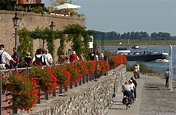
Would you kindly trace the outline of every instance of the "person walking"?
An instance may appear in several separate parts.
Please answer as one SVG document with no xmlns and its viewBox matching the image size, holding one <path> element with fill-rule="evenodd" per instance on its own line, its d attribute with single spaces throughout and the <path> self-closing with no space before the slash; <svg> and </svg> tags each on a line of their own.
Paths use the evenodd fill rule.
<svg viewBox="0 0 176 115">
<path fill-rule="evenodd" d="M 78 56 L 77 56 L 75 51 L 74 50 L 70 56 L 70 62 L 75 62 L 79 60 Z"/>
<path fill-rule="evenodd" d="M 168 87 L 169 77 L 169 70 L 168 68 L 164 75 L 166 80 L 165 85 L 167 87 Z"/>
<path fill-rule="evenodd" d="M 12 57 L 16 62 L 17 63 L 13 64 L 13 66 L 16 70 L 17 69 L 19 64 L 21 60 L 20 55 L 20 53 L 18 52 L 16 47 L 13 48 L 13 53 Z"/>
<path fill-rule="evenodd" d="M 135 77 L 131 77 L 131 79 L 135 86 L 134 89 L 134 97 L 136 101 L 137 99 L 136 90 L 137 86 L 137 83 L 135 79 L 133 78 Z"/>
<path fill-rule="evenodd" d="M 131 101 L 130 96 L 131 98 L 131 89 L 129 84 L 127 80 L 122 86 L 123 97 L 126 96 L 128 97 L 129 107 L 130 108 Z"/>
<path fill-rule="evenodd" d="M 134 77 L 137 78 L 135 79 L 140 78 L 139 72 L 140 70 L 139 64 L 135 64 L 134 69 Z"/>
<path fill-rule="evenodd" d="M 44 55 L 43 53 L 44 60 L 47 66 L 49 66 L 53 63 L 53 59 L 51 54 L 49 53 L 48 49 L 44 49 Z"/>
<path fill-rule="evenodd" d="M 38 50 L 37 48 L 35 55 L 32 60 L 32 63 L 35 65 L 42 66 L 47 64 L 44 62 L 43 51 L 40 47 Z"/>
<path fill-rule="evenodd" d="M 32 57 L 31 57 L 29 52 L 27 52 L 25 59 L 24 57 L 25 62 L 25 66 L 28 67 L 31 65 Z"/>
<path fill-rule="evenodd" d="M 10 61 L 14 63 L 15 65 L 16 61 L 11 57 L 11 55 L 7 53 L 4 49 L 4 45 L 2 43 L 0 46 L 0 69 L 9 69 L 10 67 Z"/>
<path fill-rule="evenodd" d="M 129 83 L 131 91 L 131 97 L 133 103 L 135 98 L 134 96 L 134 92 L 135 86 L 132 80 L 130 78 Z"/>
</svg>

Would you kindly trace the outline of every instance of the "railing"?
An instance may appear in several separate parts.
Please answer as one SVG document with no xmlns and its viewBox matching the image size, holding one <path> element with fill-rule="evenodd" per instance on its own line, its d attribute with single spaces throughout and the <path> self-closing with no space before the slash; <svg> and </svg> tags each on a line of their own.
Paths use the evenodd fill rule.
<svg viewBox="0 0 176 115">
<path fill-rule="evenodd" d="M 50 95 L 55 97 L 58 90 L 58 94 L 62 96 L 63 96 L 63 89 L 65 93 L 66 92 L 68 91 L 68 88 L 71 89 L 74 87 L 78 87 L 78 85 L 81 85 L 86 83 L 87 82 L 95 80 L 93 81 L 95 81 L 104 74 L 105 75 L 107 75 L 107 71 L 106 73 L 102 73 L 98 74 L 96 72 L 92 75 L 88 74 L 87 76 L 83 76 L 80 80 L 80 81 L 73 84 L 71 81 L 70 84 L 68 87 L 62 87 L 62 85 L 57 86 L 57 87 L 56 91 L 53 91 L 52 95 Z M 33 68 L 31 67 L 26 67 L 22 68 L 17 68 L 17 70 L 13 69 L 0 70 L 0 77 L 1 75 L 0 84 L 0 88 L 1 86 L 0 91 L 1 95 L 0 102 L 1 100 L 0 109 L 1 110 L 0 115 L 2 115 L 2 112 L 3 110 L 9 108 L 7 107 L 2 107 L 2 101 L 4 101 L 3 99 L 6 97 L 4 96 L 8 97 L 6 96 L 13 94 L 10 92 L 8 92 L 4 95 L 2 95 L 2 76 L 4 73 L 7 77 L 8 76 L 10 71 L 16 71 L 21 72 L 21 71 L 25 72 L 26 76 L 30 76 L 30 70 Z M 118 65 L 119 63 L 119 65 L 126 62 L 126 58 L 123 57 L 125 56 L 118 56 L 122 59 L 124 60 L 117 60 L 117 59 L 114 61 L 119 61 Z M 40 90 L 39 88 L 39 94 L 38 104 L 40 104 L 41 97 L 40 95 L 43 94 Z M 42 95 L 46 101 L 47 100 L 48 100 L 50 96 L 47 94 L 43 95 Z M 106 60 L 109 65 L 110 63 L 109 58 L 106 59 L 108 60 Z M 56 66 L 62 66 L 59 64 L 55 64 L 57 65 L 53 65 Z M 112 67 L 110 68 L 113 69 L 116 67 L 114 66 Z M 47 66 L 42 66 L 45 67 L 49 67 Z M 11 96 L 11 98 L 10 101 L 12 98 Z M 6 98 L 5 100 L 7 101 Z M 117 64 L 116 66 L 118 66 Z M 50 67 L 52 67 L 51 65 Z"/>
<path fill-rule="evenodd" d="M 0 111 L 1 111 L 0 115 L 2 115 L 2 111 L 4 110 L 11 109 L 13 109 L 8 106 L 2 106 L 2 102 L 7 101 L 11 101 L 13 97 L 12 97 L 9 99 L 6 98 L 11 95 L 12 95 L 12 92 L 7 92 L 4 94 L 2 94 L 2 75 L 6 74 L 4 75 L 8 76 L 6 78 L 6 80 L 9 75 L 9 72 L 12 71 L 16 71 L 20 72 L 21 71 L 25 72 L 25 75 L 26 73 L 28 77 L 30 74 L 30 69 L 31 71 L 32 67 L 25 67 L 23 68 L 17 68 L 17 70 L 13 69 L 0 70 L 0 74 L 1 78 L 0 81 L 0 85 L 1 89 L 0 87 L 1 96 L 0 100 L 1 102 L 0 107 Z M 58 94 L 61 96 L 63 96 L 63 89 L 65 93 L 67 90 L 68 92 L 68 88 L 71 89 L 75 87 L 79 87 L 77 86 L 87 83 L 85 82 L 94 81 L 92 80 L 96 81 L 97 79 L 97 78 L 101 77 L 102 74 L 92 74 L 94 75 L 83 76 L 79 82 L 80 83 L 73 83 L 75 84 L 70 83 L 69 87 L 62 87 L 62 85 L 59 85 L 56 90 L 56 91 L 53 92 L 51 96 L 55 97 L 58 90 Z M 41 99 L 43 99 L 48 100 L 50 96 L 48 94 L 44 94 L 44 92 L 40 91 L 38 92 L 40 92 L 38 102 L 36 103 L 40 104 L 41 103 Z M 60 66 L 60 64 L 56 64 L 55 66 Z M 45 66 L 43 67 L 47 67 L 49 66 Z"/>
</svg>

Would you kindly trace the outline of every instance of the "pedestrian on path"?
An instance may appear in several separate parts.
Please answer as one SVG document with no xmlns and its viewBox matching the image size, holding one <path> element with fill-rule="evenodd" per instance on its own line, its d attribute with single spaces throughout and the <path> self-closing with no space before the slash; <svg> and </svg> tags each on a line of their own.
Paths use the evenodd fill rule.
<svg viewBox="0 0 176 115">
<path fill-rule="evenodd" d="M 139 64 L 135 64 L 134 67 L 134 75 L 135 79 L 139 78 Z"/>
<path fill-rule="evenodd" d="M 128 101 L 129 107 L 130 109 L 131 100 L 132 94 L 131 93 L 131 89 L 128 81 L 126 81 L 122 86 L 123 97 L 126 96 L 128 97 Z"/>
<path fill-rule="evenodd" d="M 166 80 L 165 85 L 167 87 L 168 87 L 169 75 L 169 70 L 168 68 L 164 75 Z"/>
<path fill-rule="evenodd" d="M 0 69 L 9 69 L 10 67 L 10 63 L 11 61 L 14 65 L 16 62 L 11 56 L 10 54 L 9 56 L 9 52 L 8 54 L 4 49 L 4 45 L 2 44 L 0 44 Z"/>
<path fill-rule="evenodd" d="M 25 62 L 25 66 L 28 67 L 31 65 L 32 58 L 29 52 L 27 52 L 25 59 L 24 57 Z"/>
<path fill-rule="evenodd" d="M 134 92 L 135 86 L 132 80 L 130 78 L 129 83 L 131 91 L 131 97 L 133 103 L 134 101 Z"/>
<path fill-rule="evenodd" d="M 136 79 L 135 81 L 134 77 L 131 77 L 131 79 L 135 86 L 134 91 L 134 97 L 136 101 L 137 99 L 136 92 L 137 84 Z"/>
<path fill-rule="evenodd" d="M 13 64 L 13 66 L 16 70 L 18 68 L 19 64 L 21 61 L 20 53 L 18 52 L 16 47 L 13 48 L 13 53 L 12 58 L 17 62 Z"/>
<path fill-rule="evenodd" d="M 49 53 L 48 49 L 44 49 L 44 55 L 43 53 L 44 61 L 45 62 L 47 66 L 49 66 L 53 63 L 53 59 L 51 54 Z"/>
</svg>

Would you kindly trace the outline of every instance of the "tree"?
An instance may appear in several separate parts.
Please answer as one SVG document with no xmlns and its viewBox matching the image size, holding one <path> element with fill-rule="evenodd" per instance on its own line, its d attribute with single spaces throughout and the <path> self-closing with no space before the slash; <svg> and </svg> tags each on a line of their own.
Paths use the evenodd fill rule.
<svg viewBox="0 0 176 115">
<path fill-rule="evenodd" d="M 139 32 L 135 32 L 135 39 L 140 39 L 140 33 Z"/>
<path fill-rule="evenodd" d="M 83 56 L 87 57 L 87 55 L 89 54 L 85 54 L 85 51 L 87 51 L 88 48 L 90 50 L 88 46 L 88 41 L 91 34 L 93 34 L 93 31 L 88 31 L 84 30 L 87 28 L 81 26 L 78 24 L 71 24 L 73 25 L 68 25 L 64 27 L 63 34 L 66 34 L 67 36 L 67 41 L 71 41 L 72 43 L 73 44 L 71 46 L 72 50 L 76 51 L 77 55 L 80 56 L 83 54 L 84 54 L 86 55 Z"/>
<path fill-rule="evenodd" d="M 12 10 L 10 11 L 14 10 L 15 4 L 16 4 L 16 0 L 0 0 L 0 10 Z"/>
<path fill-rule="evenodd" d="M 150 38 L 157 38 L 157 34 L 158 33 L 154 32 L 153 33 L 152 32 L 150 36 L 152 37 Z"/>
<path fill-rule="evenodd" d="M 131 35 L 131 39 L 135 39 L 135 34 L 132 30 Z"/>
<path fill-rule="evenodd" d="M 127 39 L 131 39 L 131 35 L 130 32 L 127 32 Z"/>
</svg>

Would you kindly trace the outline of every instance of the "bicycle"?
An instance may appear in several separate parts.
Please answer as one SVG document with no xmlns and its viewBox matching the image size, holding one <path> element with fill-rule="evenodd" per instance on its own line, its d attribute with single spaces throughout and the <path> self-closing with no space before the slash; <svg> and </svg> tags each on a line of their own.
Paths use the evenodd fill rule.
<svg viewBox="0 0 176 115">
<path fill-rule="evenodd" d="M 126 105 L 126 111 L 129 107 L 130 109 L 130 101 L 129 97 L 125 95 L 123 98 L 122 103 Z"/>
</svg>

